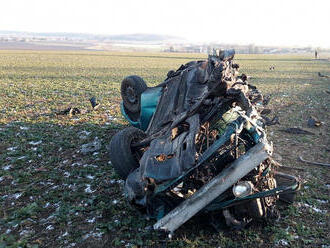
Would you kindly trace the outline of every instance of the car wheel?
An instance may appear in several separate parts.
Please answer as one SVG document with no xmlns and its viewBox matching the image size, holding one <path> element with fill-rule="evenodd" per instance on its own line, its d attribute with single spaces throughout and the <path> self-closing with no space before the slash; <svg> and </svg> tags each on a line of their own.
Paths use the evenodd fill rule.
<svg viewBox="0 0 330 248">
<path fill-rule="evenodd" d="M 133 149 L 131 146 L 133 143 L 143 139 L 147 136 L 142 130 L 132 127 L 128 127 L 115 134 L 112 138 L 109 146 L 109 150 L 110 160 L 116 173 L 123 179 L 127 178 L 130 172 L 139 167 L 139 160 L 142 156 L 141 150 L 137 149 Z"/>
<path fill-rule="evenodd" d="M 136 113 L 140 112 L 141 100 L 141 95 L 147 88 L 147 86 L 145 82 L 142 78 L 138 76 L 133 75 L 127 77 L 122 81 L 121 86 L 121 94 L 125 108 L 131 112 Z"/>
</svg>

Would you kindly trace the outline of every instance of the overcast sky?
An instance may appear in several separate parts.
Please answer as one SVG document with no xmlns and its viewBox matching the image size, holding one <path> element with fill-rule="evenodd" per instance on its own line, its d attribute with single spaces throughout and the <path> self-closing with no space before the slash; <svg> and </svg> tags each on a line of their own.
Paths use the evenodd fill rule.
<svg viewBox="0 0 330 248">
<path fill-rule="evenodd" d="M 64 0 L 1 0 L 0 5 L 1 9 L 0 20 L 0 30 L 30 31 L 39 32 L 67 32 L 109 34 L 152 33 L 179 36 L 185 38 L 189 41 L 216 42 L 265 45 L 315 46 L 330 47 L 330 1 L 324 0 L 235 0 L 217 1 L 201 0 L 165 0 L 161 1 L 153 0 Z"/>
</svg>

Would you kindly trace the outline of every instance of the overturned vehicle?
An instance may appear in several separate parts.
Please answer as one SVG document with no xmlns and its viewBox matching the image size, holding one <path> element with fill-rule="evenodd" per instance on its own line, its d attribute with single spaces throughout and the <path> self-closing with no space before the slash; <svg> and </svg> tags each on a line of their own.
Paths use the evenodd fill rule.
<svg viewBox="0 0 330 248">
<path fill-rule="evenodd" d="M 299 186 L 298 180 L 293 176 L 276 171 L 279 164 L 272 159 L 272 144 L 268 142 L 265 127 L 265 121 L 260 114 L 264 107 L 265 100 L 256 87 L 249 84 L 246 75 L 239 75 L 239 65 L 233 62 L 234 50 L 225 50 L 216 55 L 210 55 L 206 61 L 193 61 L 181 66 L 177 71 L 169 71 L 164 82 L 155 87 L 148 87 L 142 78 L 135 76 L 125 77 L 121 86 L 122 103 L 121 112 L 133 127 L 128 127 L 115 134 L 110 143 L 110 159 L 115 170 L 125 181 L 125 193 L 131 203 L 157 220 L 153 228 L 171 233 L 196 214 L 206 213 L 211 215 L 215 213 L 220 214 L 227 225 L 236 228 L 241 228 L 255 219 L 270 217 L 278 213 L 276 206 L 279 201 L 291 203 Z"/>
</svg>

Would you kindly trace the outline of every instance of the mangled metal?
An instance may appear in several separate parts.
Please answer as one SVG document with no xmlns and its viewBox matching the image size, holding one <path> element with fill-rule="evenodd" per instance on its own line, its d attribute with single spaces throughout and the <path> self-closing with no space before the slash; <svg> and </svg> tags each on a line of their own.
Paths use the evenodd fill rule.
<svg viewBox="0 0 330 248">
<path fill-rule="evenodd" d="M 136 76 L 130 76 L 129 80 L 123 81 L 122 90 L 123 101 L 121 108 L 123 114 L 133 126 L 145 131 L 144 138 L 132 140 L 128 148 L 119 149 L 120 133 L 110 144 L 110 154 L 116 171 L 126 178 L 125 191 L 129 200 L 152 217 L 158 220 L 153 228 L 172 232 L 196 214 L 202 211 L 210 212 L 221 211 L 228 225 L 243 226 L 254 218 L 266 217 L 275 212 L 278 195 L 298 189 L 299 183 L 295 179 L 288 184 L 278 186 L 276 176 L 276 165 L 271 158 L 272 145 L 268 142 L 265 128 L 265 120 L 260 114 L 269 100 L 263 97 L 256 87 L 249 84 L 245 74 L 239 75 L 239 66 L 233 62 L 234 50 L 226 50 L 217 55 L 210 56 L 204 61 L 194 61 L 181 66 L 177 71 L 170 71 L 164 82 L 154 88 L 147 88 L 143 80 Z M 118 156 L 130 156 L 131 164 L 121 164 Z M 133 96 L 128 97 L 134 84 L 137 89 Z M 129 169 L 129 174 L 122 174 L 124 167 Z M 138 104 L 140 108 L 133 108 L 132 103 Z"/>
</svg>

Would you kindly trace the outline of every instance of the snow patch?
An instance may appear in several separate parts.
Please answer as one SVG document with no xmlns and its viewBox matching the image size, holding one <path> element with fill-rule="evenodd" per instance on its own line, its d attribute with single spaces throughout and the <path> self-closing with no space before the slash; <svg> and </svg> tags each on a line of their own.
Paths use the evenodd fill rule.
<svg viewBox="0 0 330 248">
<path fill-rule="evenodd" d="M 64 177 L 69 177 L 71 174 L 68 172 L 64 172 Z"/>
<path fill-rule="evenodd" d="M 19 199 L 22 195 L 24 193 L 17 193 L 15 194 L 14 194 L 10 197 L 17 199 Z"/>
<path fill-rule="evenodd" d="M 9 170 L 11 167 L 11 165 L 6 165 L 8 166 L 4 166 L 3 169 L 4 170 Z"/>
<path fill-rule="evenodd" d="M 11 147 L 7 148 L 7 151 L 17 151 L 15 150 L 19 147 L 15 146 L 17 147 Z"/>
<path fill-rule="evenodd" d="M 96 219 L 94 216 L 93 218 L 89 219 L 87 219 L 87 222 L 90 223 L 94 223 Z"/>
<path fill-rule="evenodd" d="M 322 210 L 320 209 L 305 203 L 302 205 L 308 208 L 309 208 L 318 213 L 325 214 L 327 213 L 327 210 Z"/>
<path fill-rule="evenodd" d="M 86 184 L 85 192 L 87 193 L 91 193 L 95 192 L 95 189 L 94 191 L 91 189 L 91 185 L 90 184 Z"/>
<path fill-rule="evenodd" d="M 277 247 L 278 246 L 280 245 L 283 246 L 289 246 L 289 244 L 287 240 L 283 239 L 279 240 L 276 242 Z"/>
<path fill-rule="evenodd" d="M 31 145 L 38 145 L 42 143 L 42 141 L 40 140 L 38 141 L 32 141 L 28 143 Z"/>
<path fill-rule="evenodd" d="M 48 225 L 46 228 L 46 230 L 53 230 L 55 228 L 51 225 Z"/>
</svg>

